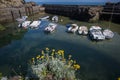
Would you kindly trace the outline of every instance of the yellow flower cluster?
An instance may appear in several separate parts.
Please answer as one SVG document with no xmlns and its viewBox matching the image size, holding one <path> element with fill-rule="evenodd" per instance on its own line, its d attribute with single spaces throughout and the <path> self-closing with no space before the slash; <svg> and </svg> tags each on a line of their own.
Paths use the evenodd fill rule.
<svg viewBox="0 0 120 80">
<path fill-rule="evenodd" d="M 68 60 L 64 58 L 64 50 L 60 50 L 56 51 L 55 49 L 52 49 L 51 52 L 49 48 L 45 48 L 46 51 L 42 50 L 41 53 L 43 55 L 40 55 L 36 56 L 36 60 L 38 61 L 41 60 L 41 63 L 43 59 L 48 60 L 49 59 L 55 60 L 53 59 L 58 59 L 66 64 L 65 66 L 71 67 L 71 68 L 76 70 L 80 69 L 80 65 L 76 64 L 76 61 L 71 59 L 72 55 L 68 55 Z M 35 58 L 32 58 L 32 62 L 35 62 Z M 49 53 L 44 53 L 47 51 L 49 51 Z M 52 54 L 49 54 L 50 53 Z M 50 58 L 50 57 L 51 57 L 52 58 Z"/>
<path fill-rule="evenodd" d="M 32 58 L 31 60 L 33 64 L 35 59 L 35 58 Z"/>
<path fill-rule="evenodd" d="M 62 56 L 62 59 L 64 59 L 64 50 L 58 50 L 57 54 L 60 56 Z"/>
<path fill-rule="evenodd" d="M 46 48 L 46 51 L 50 50 L 48 49 L 50 48 Z"/>
<path fill-rule="evenodd" d="M 64 55 L 64 50 L 58 50 L 57 54 L 58 52 L 58 55 Z"/>
<path fill-rule="evenodd" d="M 41 56 L 41 59 L 45 58 L 43 57 L 45 56 Z"/>
<path fill-rule="evenodd" d="M 117 79 L 120 80 L 120 77 Z"/>
<path fill-rule="evenodd" d="M 40 55 L 39 54 L 36 58 L 36 59 L 40 59 Z"/>
<path fill-rule="evenodd" d="M 74 63 L 73 68 L 76 70 L 80 69 L 80 65 L 76 64 L 75 65 Z"/>
</svg>

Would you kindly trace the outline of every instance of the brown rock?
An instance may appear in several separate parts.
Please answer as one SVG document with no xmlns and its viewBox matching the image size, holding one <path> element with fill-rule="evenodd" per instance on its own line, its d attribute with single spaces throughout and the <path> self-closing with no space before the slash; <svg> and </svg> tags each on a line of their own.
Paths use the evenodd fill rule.
<svg viewBox="0 0 120 80">
<path fill-rule="evenodd" d="M 100 14 L 99 14 L 102 10 L 104 8 L 100 7 L 90 7 L 89 11 L 88 12 L 88 13 L 90 16 L 89 22 L 95 22 L 99 20 L 99 18 Z"/>
</svg>

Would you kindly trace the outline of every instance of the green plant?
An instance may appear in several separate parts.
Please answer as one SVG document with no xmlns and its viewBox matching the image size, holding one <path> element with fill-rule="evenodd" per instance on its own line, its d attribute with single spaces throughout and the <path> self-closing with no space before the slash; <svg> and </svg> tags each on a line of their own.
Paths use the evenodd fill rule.
<svg viewBox="0 0 120 80">
<path fill-rule="evenodd" d="M 31 61 L 31 62 L 30 66 L 29 71 L 31 71 L 31 73 L 36 75 L 40 80 L 74 80 L 76 79 L 76 75 L 75 74 L 76 70 L 80 69 L 80 65 L 76 64 L 76 61 L 71 59 L 72 56 L 70 55 L 69 54 L 68 59 L 65 59 L 64 56 L 64 50 L 57 50 L 57 51 L 54 49 L 50 50 L 49 48 L 44 49 L 46 50 L 42 50 L 41 55 L 36 56 L 36 58 L 32 58 Z"/>
</svg>

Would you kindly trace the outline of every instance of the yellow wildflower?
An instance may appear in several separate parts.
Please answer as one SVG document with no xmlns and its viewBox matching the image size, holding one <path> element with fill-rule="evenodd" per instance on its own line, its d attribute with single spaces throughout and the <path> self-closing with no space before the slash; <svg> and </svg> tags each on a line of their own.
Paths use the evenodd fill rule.
<svg viewBox="0 0 120 80">
<path fill-rule="evenodd" d="M 34 60 L 34 58 L 31 59 Z"/>
<path fill-rule="evenodd" d="M 58 52 L 58 55 L 60 55 L 64 56 L 64 50 L 58 50 L 57 54 Z"/>
<path fill-rule="evenodd" d="M 118 77 L 118 80 L 120 80 L 120 77 Z"/>
<path fill-rule="evenodd" d="M 40 55 L 39 54 L 36 58 L 36 59 L 40 59 Z"/>
<path fill-rule="evenodd" d="M 41 59 L 45 58 L 43 57 L 45 56 L 41 56 Z"/>
<path fill-rule="evenodd" d="M 48 49 L 50 48 L 46 48 L 46 51 L 50 50 Z"/>
<path fill-rule="evenodd" d="M 33 59 L 30 61 L 34 62 L 35 58 L 31 58 Z"/>
<path fill-rule="evenodd" d="M 61 55 L 61 53 L 58 53 L 58 55 Z"/>
<path fill-rule="evenodd" d="M 65 51 L 62 50 L 58 50 L 59 53 L 63 53 Z"/>
<path fill-rule="evenodd" d="M 61 53 L 59 49 L 57 53 L 59 54 L 57 55 L 61 55 Z"/>
<path fill-rule="evenodd" d="M 80 65 L 76 64 L 74 65 L 73 66 L 75 70 L 80 69 Z"/>
</svg>

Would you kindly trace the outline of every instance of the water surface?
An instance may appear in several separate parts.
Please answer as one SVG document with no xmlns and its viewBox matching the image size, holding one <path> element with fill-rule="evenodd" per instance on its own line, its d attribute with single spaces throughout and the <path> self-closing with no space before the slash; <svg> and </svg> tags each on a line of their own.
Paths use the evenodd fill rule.
<svg viewBox="0 0 120 80">
<path fill-rule="evenodd" d="M 4 73 L 4 75 L 11 74 L 21 74 L 26 74 L 27 70 L 27 64 L 31 58 L 36 56 L 36 55 L 40 54 L 41 50 L 47 47 L 51 48 L 60 49 L 64 49 L 66 54 L 66 55 L 71 54 L 73 58 L 77 60 L 81 67 L 79 74 L 78 74 L 81 79 L 84 80 L 116 80 L 119 76 L 120 78 L 120 43 L 119 45 L 120 39 L 120 35 L 116 31 L 114 38 L 110 40 L 107 40 L 98 42 L 94 42 L 89 39 L 89 37 L 85 36 L 81 36 L 77 34 L 71 34 L 66 32 L 66 27 L 63 25 L 58 24 L 57 28 L 55 32 L 51 34 L 45 34 L 43 30 L 47 25 L 50 22 L 48 21 L 42 21 L 41 26 L 40 24 L 39 29 L 29 29 L 21 32 L 22 28 L 21 30 L 17 29 L 18 31 L 15 33 L 23 33 L 16 36 L 21 36 L 18 38 L 12 38 L 11 41 L 6 44 L 0 48 L 0 72 Z M 17 26 L 17 24 L 12 24 L 12 26 Z M 11 37 L 7 38 L 8 40 Z M 5 41 L 6 39 L 6 38 L 4 39 Z"/>
</svg>

